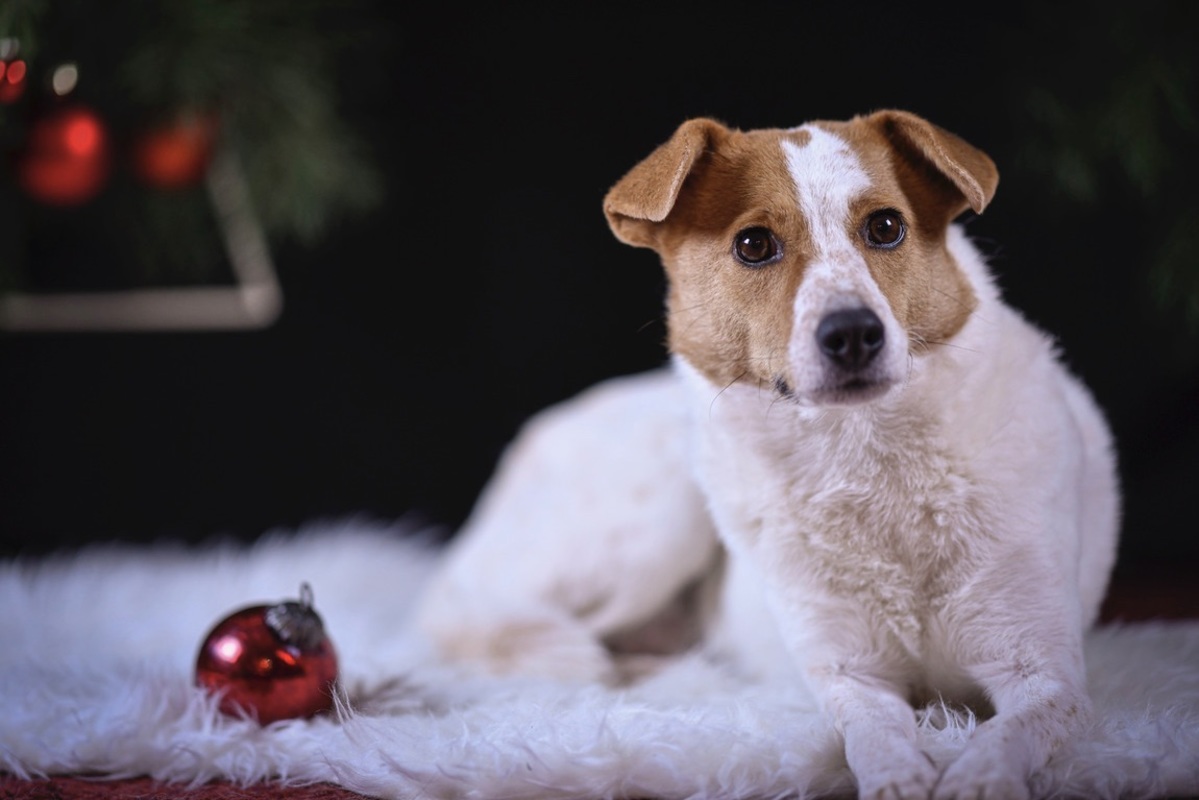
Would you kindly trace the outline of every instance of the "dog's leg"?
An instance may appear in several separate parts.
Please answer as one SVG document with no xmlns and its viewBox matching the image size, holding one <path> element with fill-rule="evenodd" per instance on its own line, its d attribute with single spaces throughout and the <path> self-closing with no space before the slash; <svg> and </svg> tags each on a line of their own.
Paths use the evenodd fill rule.
<svg viewBox="0 0 1199 800">
<path fill-rule="evenodd" d="M 603 640 L 653 621 L 683 590 L 715 565 L 720 550 L 702 499 L 687 470 L 685 427 L 673 375 L 664 371 L 611 380 L 532 417 L 507 450 L 467 524 L 452 543 L 417 608 L 416 625 L 443 658 L 475 664 L 493 672 L 548 676 L 572 681 L 621 680 L 621 675 Z"/>
<path fill-rule="evenodd" d="M 784 680 L 800 676 L 844 743 L 846 759 L 858 785 L 860 800 L 929 800 L 941 771 L 918 746 L 916 713 L 908 694 L 919 681 L 911 656 L 888 628 L 858 604 L 831 593 L 792 568 L 797 562 L 786 555 L 786 548 L 762 536 L 755 547 L 729 548 L 726 594 L 717 632 L 723 646 L 749 674 Z"/>
<path fill-rule="evenodd" d="M 863 670 L 855 670 L 850 659 L 835 663 L 809 666 L 806 671 L 810 684 L 844 740 L 847 761 L 858 784 L 860 800 L 928 800 L 940 773 L 932 761 L 916 744 L 916 722 L 914 709 L 894 682 L 876 677 Z"/>
<path fill-rule="evenodd" d="M 959 757 L 945 769 L 934 796 L 938 800 L 1024 800 L 1030 796 L 1029 781 L 1031 774 L 1045 765 L 1062 743 L 1087 725 L 1092 709 L 1087 691 L 1082 639 L 1081 611 L 1076 593 L 1058 570 L 1029 565 L 1016 577 L 999 565 L 992 574 L 981 576 L 978 586 L 986 588 L 986 603 L 957 602 L 946 613 L 955 659 L 971 681 L 985 693 L 996 713 L 977 727 Z"/>
<path fill-rule="evenodd" d="M 918 747 L 916 714 L 908 695 L 918 677 L 912 670 L 910 654 L 886 631 L 879 628 L 867 615 L 837 599 L 806 590 L 794 579 L 784 583 L 760 580 L 758 585 L 769 584 L 782 591 L 765 595 L 782 642 L 823 712 L 843 739 L 847 762 L 858 784 L 860 800 L 929 800 L 940 773 L 935 763 Z"/>
<path fill-rule="evenodd" d="M 997 713 L 977 728 L 962 753 L 945 771 L 934 794 L 935 800 L 1025 800 L 1030 796 L 1029 779 L 1032 773 L 1043 766 L 1064 741 L 1087 723 L 1091 713 L 1091 704 L 1085 688 L 1081 655 L 1075 657 L 1056 655 L 1020 653 L 1005 661 L 972 670 L 975 678 L 987 693 Z"/>
</svg>

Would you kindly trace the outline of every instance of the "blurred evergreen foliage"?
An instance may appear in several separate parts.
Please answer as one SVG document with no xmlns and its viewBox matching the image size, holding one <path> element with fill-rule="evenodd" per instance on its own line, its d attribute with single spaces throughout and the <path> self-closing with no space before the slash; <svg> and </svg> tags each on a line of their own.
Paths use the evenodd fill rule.
<svg viewBox="0 0 1199 800">
<path fill-rule="evenodd" d="M 1047 201 L 1064 200 L 1095 212 L 1123 212 L 1130 216 L 1112 220 L 1111 236 L 1142 236 L 1147 251 L 1146 290 L 1161 311 L 1181 315 L 1192 335 L 1199 335 L 1199 158 L 1199 3 L 1183 0 L 1142 2 L 1094 7 L 1077 4 L 1037 4 L 1028 21 L 1037 58 L 1018 59 L 1012 87 L 1018 98 L 1016 112 L 1023 115 L 1018 156 L 1026 176 L 1042 176 Z M 1097 236 L 1110 232 L 1096 228 Z"/>
<path fill-rule="evenodd" d="M 67 59 L 80 64 L 80 95 L 96 106 L 119 134 L 180 109 L 218 109 L 225 138 L 241 157 L 259 216 L 270 237 L 313 242 L 341 216 L 371 207 L 380 199 L 383 187 L 351 125 L 339 113 L 335 68 L 339 57 L 363 32 L 355 23 L 369 24 L 370 13 L 358 15 L 355 0 L 1 0 L 0 37 L 16 36 L 36 75 Z M 1004 51 L 1008 57 L 987 67 L 987 86 L 1002 83 L 1015 124 L 1013 144 L 1025 181 L 1043 188 L 1043 199 L 1097 212 L 1121 211 L 1120 236 L 1134 230 L 1145 242 L 1145 292 L 1164 313 L 1180 316 L 1199 337 L 1199 194 L 1192 188 L 1199 175 L 1199 3 L 1192 0 L 1143 0 L 1135 4 L 1035 3 L 1005 9 L 981 35 L 1006 41 L 1005 23 L 1024 27 Z M 206 231 L 203 197 L 147 197 L 134 186 L 118 184 L 111 189 L 112 218 L 135 216 L 146 224 L 125 239 L 141 252 L 142 272 L 160 279 L 203 271 L 211 241 L 180 247 L 181 237 Z M 40 88 L 33 84 L 20 103 L 0 107 L 0 147 L 11 153 L 22 140 Z M 0 250 L 0 288 L 13 280 Z M 0 196 L 0 218 L 13 219 Z"/>
<path fill-rule="evenodd" d="M 104 0 L 4 0 L 0 5 L 0 36 L 19 40 L 21 56 L 30 64 L 30 85 L 18 103 L 0 107 L 0 145 L 12 161 L 37 113 L 48 101 L 45 86 L 52 68 L 67 61 L 79 65 L 77 98 L 96 109 L 118 141 L 179 113 L 216 113 L 222 142 L 236 153 L 245 173 L 256 213 L 269 239 L 314 243 L 340 218 L 368 209 L 380 202 L 383 187 L 366 147 L 340 113 L 335 70 L 338 54 L 359 36 L 354 2 L 314 0 Z M 110 221 L 83 226 L 98 229 L 125 219 L 130 247 L 139 264 L 121 279 L 130 282 L 187 282 L 212 280 L 213 264 L 222 259 L 202 189 L 189 193 L 150 193 L 130 180 L 116 179 L 89 208 L 91 214 Z M 40 209 L 9 196 L 4 207 L 33 230 L 48 230 L 80 215 Z M 22 268 L 21 258 L 0 258 L 0 285 L 20 285 L 28 276 L 5 275 L 6 265 Z M 5 189 L 16 194 L 10 178 Z"/>
</svg>

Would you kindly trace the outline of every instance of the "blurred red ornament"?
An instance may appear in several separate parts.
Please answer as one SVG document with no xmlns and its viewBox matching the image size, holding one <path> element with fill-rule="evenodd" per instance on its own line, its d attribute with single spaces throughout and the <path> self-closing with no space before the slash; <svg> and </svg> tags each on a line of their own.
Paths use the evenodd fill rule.
<svg viewBox="0 0 1199 800">
<path fill-rule="evenodd" d="M 210 161 L 218 127 L 216 116 L 200 114 L 183 114 L 167 123 L 147 129 L 135 138 L 132 151 L 132 165 L 135 172 L 144 182 L 157 188 L 168 189 L 184 188 L 196 184 L 203 176 Z"/>
<path fill-rule="evenodd" d="M 312 608 L 312 591 L 306 583 L 301 586 L 300 600 L 248 607 L 235 612 L 218 623 L 205 638 L 197 657 L 196 685 L 221 693 L 220 709 L 227 714 L 253 716 L 263 725 L 282 719 L 307 718 L 330 709 L 333 704 L 333 687 L 338 675 L 337 655 L 320 618 Z"/>
<path fill-rule="evenodd" d="M 33 123 L 24 147 L 17 159 L 16 170 L 19 183 L 32 197 L 47 204 L 67 206 L 80 204 L 92 198 L 101 190 L 109 174 L 109 136 L 105 125 L 98 115 L 85 106 L 71 105 L 57 108 Z"/>
<path fill-rule="evenodd" d="M 11 104 L 21 97 L 27 83 L 27 67 L 26 62 L 20 59 L 0 60 L 0 103 Z"/>
</svg>

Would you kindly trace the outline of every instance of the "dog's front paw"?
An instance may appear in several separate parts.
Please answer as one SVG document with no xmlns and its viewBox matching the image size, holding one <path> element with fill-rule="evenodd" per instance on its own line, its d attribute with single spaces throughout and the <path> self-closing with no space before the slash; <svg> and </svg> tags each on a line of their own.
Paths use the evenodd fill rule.
<svg viewBox="0 0 1199 800">
<path fill-rule="evenodd" d="M 901 774 L 872 776 L 870 781 L 859 781 L 859 800 L 928 800 L 936 782 L 937 772 L 931 768 L 927 770 L 915 770 Z"/>
<path fill-rule="evenodd" d="M 913 748 L 911 753 L 902 758 L 889 759 L 887 764 L 858 772 L 856 776 L 859 789 L 859 800 L 929 800 L 940 773 L 931 760 L 923 753 Z"/>
<path fill-rule="evenodd" d="M 1008 763 L 994 753 L 978 748 L 969 748 L 945 770 L 933 793 L 933 800 L 1029 800 L 1031 795 L 1028 782 L 1019 768 Z"/>
</svg>

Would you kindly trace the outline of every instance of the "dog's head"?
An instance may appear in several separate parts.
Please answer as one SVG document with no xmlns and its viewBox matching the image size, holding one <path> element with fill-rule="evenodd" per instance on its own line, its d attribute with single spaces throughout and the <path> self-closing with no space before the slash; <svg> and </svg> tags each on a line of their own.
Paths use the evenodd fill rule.
<svg viewBox="0 0 1199 800">
<path fill-rule="evenodd" d="M 888 110 L 842 122 L 818 121 L 792 129 L 737 131 L 709 118 L 691 119 L 627 174 L 607 194 L 603 207 L 614 234 L 624 242 L 657 250 L 668 274 L 669 347 L 719 386 L 747 380 L 809 404 L 848 404 L 877 398 L 905 377 L 909 356 L 950 338 L 963 326 L 977 302 L 968 281 L 949 252 L 945 235 L 952 220 L 969 207 L 980 213 L 992 197 L 999 178 L 988 156 L 954 135 L 908 112 Z"/>
</svg>

